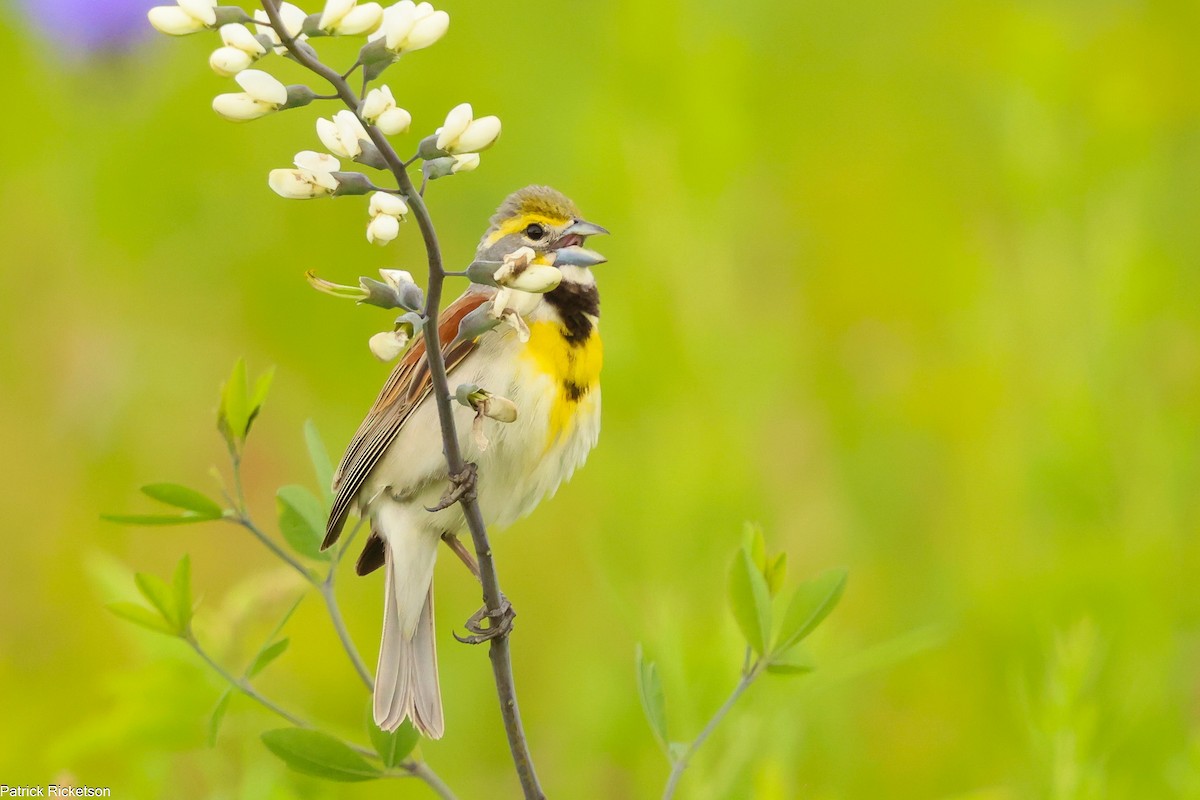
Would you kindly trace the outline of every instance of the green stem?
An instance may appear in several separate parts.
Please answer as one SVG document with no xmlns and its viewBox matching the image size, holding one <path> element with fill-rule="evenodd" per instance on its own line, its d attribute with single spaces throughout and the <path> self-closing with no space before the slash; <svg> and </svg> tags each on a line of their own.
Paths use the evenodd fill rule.
<svg viewBox="0 0 1200 800">
<path fill-rule="evenodd" d="M 662 800 L 671 800 L 674 796 L 681 778 L 691 759 L 697 751 L 725 717 L 738 700 L 765 668 L 765 663 L 760 659 L 745 673 L 731 694 L 708 722 L 697 737 L 690 743 L 685 751 L 675 760 L 662 796 Z"/>
<path fill-rule="evenodd" d="M 327 608 L 331 622 L 338 636 L 341 643 L 361 680 L 369 691 L 373 691 L 374 683 L 371 674 L 357 650 L 349 634 L 335 596 L 332 581 L 328 579 L 318 587 Z"/>
</svg>

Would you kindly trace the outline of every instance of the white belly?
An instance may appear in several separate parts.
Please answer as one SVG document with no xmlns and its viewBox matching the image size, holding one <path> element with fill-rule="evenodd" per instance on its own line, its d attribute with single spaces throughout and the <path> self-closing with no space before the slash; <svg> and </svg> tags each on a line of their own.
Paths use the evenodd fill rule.
<svg viewBox="0 0 1200 800">
<path fill-rule="evenodd" d="M 465 460 L 478 464 L 478 498 L 485 523 L 503 528 L 531 512 L 542 499 L 549 496 L 583 464 L 599 437 L 601 400 L 598 385 L 580 399 L 570 422 L 556 438 L 549 437 L 551 412 L 560 387 L 519 351 L 524 346 L 506 325 L 482 337 L 479 346 L 448 376 L 452 394 L 458 385 L 471 383 L 512 400 L 518 409 L 517 418 L 512 424 L 484 418 L 483 432 L 489 442 L 481 452 L 473 434 L 474 411 L 454 402 L 453 407 L 460 448 Z M 448 486 L 436 409 L 430 397 L 410 417 L 366 483 L 358 498 L 364 505 L 384 491 L 400 499 L 432 507 Z M 422 523 L 432 532 L 458 531 L 465 524 L 459 505 L 422 516 Z"/>
</svg>

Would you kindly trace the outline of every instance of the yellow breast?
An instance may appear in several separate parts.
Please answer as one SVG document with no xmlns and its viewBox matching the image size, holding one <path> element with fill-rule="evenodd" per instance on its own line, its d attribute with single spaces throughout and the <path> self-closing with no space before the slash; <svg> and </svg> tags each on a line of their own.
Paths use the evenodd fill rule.
<svg viewBox="0 0 1200 800">
<path fill-rule="evenodd" d="M 554 321 L 541 321 L 530 325 L 530 339 L 524 351 L 539 370 L 552 379 L 555 394 L 552 402 L 547 443 L 553 443 L 559 436 L 568 431 L 580 403 L 586 401 L 590 392 L 598 385 L 603 359 L 603 345 L 598 331 L 594 328 L 586 340 L 579 342 L 567 340 L 562 323 Z"/>
</svg>

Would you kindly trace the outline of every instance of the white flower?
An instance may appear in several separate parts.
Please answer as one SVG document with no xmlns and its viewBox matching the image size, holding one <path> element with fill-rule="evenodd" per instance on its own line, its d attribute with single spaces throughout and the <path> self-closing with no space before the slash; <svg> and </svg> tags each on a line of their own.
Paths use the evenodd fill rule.
<svg viewBox="0 0 1200 800">
<path fill-rule="evenodd" d="M 415 286 L 415 282 L 410 272 L 402 270 L 380 268 L 379 272 L 385 283 L 394 288 L 399 289 L 410 284 Z M 406 205 L 404 213 L 408 213 Z"/>
<path fill-rule="evenodd" d="M 494 274 L 493 278 L 499 286 L 530 293 L 544 293 L 552 290 L 560 284 L 563 276 L 560 270 L 552 266 L 533 263 L 536 255 L 531 248 L 523 247 L 505 256 L 503 264 Z"/>
<path fill-rule="evenodd" d="M 178 0 L 177 5 L 171 6 L 157 6 L 150 9 L 147 13 L 148 20 L 153 27 L 163 33 L 171 35 L 186 35 L 214 26 L 216 22 L 216 0 Z"/>
<path fill-rule="evenodd" d="M 386 245 L 398 236 L 401 217 L 407 214 L 409 209 L 401 198 L 386 192 L 374 192 L 371 197 L 368 210 L 371 219 L 367 228 L 367 240 L 373 244 Z M 392 271 L 395 275 L 390 276 L 381 270 L 385 282 L 392 283 L 392 279 L 406 278 L 408 283 L 412 283 L 411 275 L 402 271 Z M 392 284 L 398 288 L 399 283 Z"/>
<path fill-rule="evenodd" d="M 235 23 L 222 26 L 220 31 L 224 46 L 214 51 L 210 57 L 209 64 L 216 73 L 225 77 L 229 77 L 247 68 L 256 60 L 267 53 L 266 49 L 244 25 Z"/>
<path fill-rule="evenodd" d="M 296 155 L 294 162 L 297 169 L 274 169 L 269 174 L 269 186 L 280 196 L 290 199 L 310 199 L 331 194 L 338 188 L 337 178 L 332 174 L 340 169 L 340 164 L 337 159 L 330 155 L 311 151 L 302 151 Z"/>
<path fill-rule="evenodd" d="M 301 34 L 307 15 L 304 11 L 291 3 L 283 2 L 279 7 L 280 18 L 288 35 L 298 41 L 303 41 L 308 37 Z M 274 49 L 277 54 L 283 54 L 287 52 L 287 48 L 283 46 L 281 38 L 270 23 L 269 17 L 264 10 L 259 9 L 254 12 L 254 18 L 257 22 L 256 29 L 258 34 L 267 36 L 276 46 Z"/>
<path fill-rule="evenodd" d="M 475 170 L 480 165 L 480 156 L 476 153 L 469 153 L 471 154 L 457 155 L 453 156 L 453 162 L 451 169 L 451 173 L 467 172 Z"/>
<path fill-rule="evenodd" d="M 471 104 L 463 103 L 451 110 L 447 116 L 443 125 L 438 131 L 436 145 L 439 150 L 455 155 L 478 152 L 491 146 L 499 136 L 501 131 L 501 121 L 493 115 L 474 120 Z"/>
<path fill-rule="evenodd" d="M 396 331 L 387 331 L 376 334 L 369 339 L 369 347 L 372 353 L 382 361 L 387 362 L 395 359 L 407 346 L 410 336 L 403 330 Z"/>
<path fill-rule="evenodd" d="M 323 145 L 333 154 L 341 157 L 354 158 L 362 153 L 361 140 L 368 139 L 368 134 L 354 113 L 345 109 L 340 111 L 331 119 L 319 118 L 316 124 L 317 133 Z"/>
<path fill-rule="evenodd" d="M 409 211 L 408 207 L 402 198 L 390 193 L 378 191 L 372 194 L 369 204 L 369 214 L 373 216 L 384 214 L 399 218 L 405 216 Z M 396 277 L 405 276 L 408 282 L 413 282 L 411 275 L 402 271 L 392 270 L 388 272 L 396 273 Z"/>
<path fill-rule="evenodd" d="M 287 88 L 273 76 L 260 70 L 245 69 L 235 74 L 235 80 L 245 91 L 241 93 L 227 93 L 216 96 L 213 101 L 213 109 L 221 116 L 233 121 L 245 121 L 258 118 L 278 110 L 286 104 L 288 97 Z"/>
<path fill-rule="evenodd" d="M 403 133 L 409 129 L 412 119 L 410 113 L 397 106 L 389 86 L 383 85 L 369 92 L 363 102 L 361 114 L 366 121 L 377 126 L 386 135 L 394 135 Z"/>
<path fill-rule="evenodd" d="M 409 0 L 402 0 L 384 10 L 382 23 L 377 31 L 369 37 L 371 40 L 384 39 L 386 48 L 398 55 L 403 53 L 426 48 L 437 42 L 445 33 L 449 25 L 449 16 L 445 11 L 435 10 L 429 2 L 423 2 L 418 5 Z"/>
<path fill-rule="evenodd" d="M 373 31 L 378 27 L 383 18 L 383 8 L 377 2 L 369 2 L 357 7 L 356 0 L 327 0 L 318 24 L 319 29 L 330 35 L 357 35 Z"/>
</svg>

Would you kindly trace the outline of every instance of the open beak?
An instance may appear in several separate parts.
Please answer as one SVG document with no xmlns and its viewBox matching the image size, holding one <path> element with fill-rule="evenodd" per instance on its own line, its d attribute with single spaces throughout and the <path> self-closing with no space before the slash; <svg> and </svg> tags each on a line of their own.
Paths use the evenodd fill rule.
<svg viewBox="0 0 1200 800">
<path fill-rule="evenodd" d="M 609 234 L 608 229 L 590 222 L 579 220 L 567 227 L 554 247 L 554 267 L 570 266 L 591 267 L 606 261 L 605 257 L 594 251 L 581 247 L 587 236 Z"/>
</svg>

